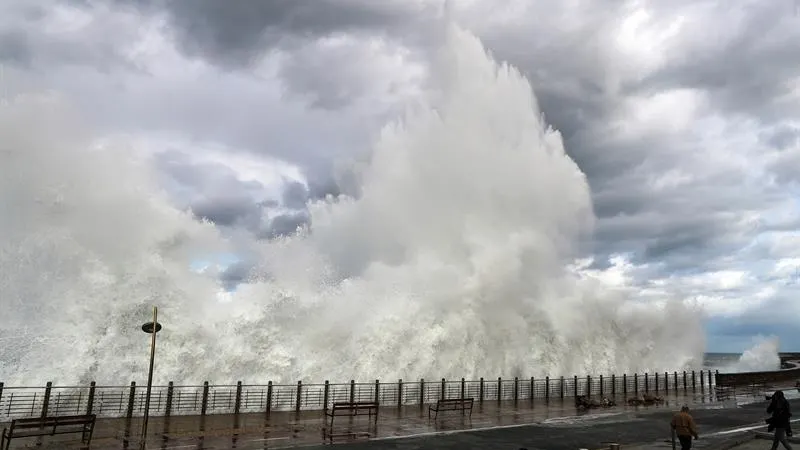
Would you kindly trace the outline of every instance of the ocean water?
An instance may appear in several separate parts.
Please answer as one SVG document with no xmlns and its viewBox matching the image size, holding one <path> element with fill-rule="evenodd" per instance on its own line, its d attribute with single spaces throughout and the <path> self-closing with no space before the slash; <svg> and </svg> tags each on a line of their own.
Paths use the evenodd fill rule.
<svg viewBox="0 0 800 450">
<path fill-rule="evenodd" d="M 773 337 L 769 338 L 765 337 L 761 337 L 756 340 L 754 346 L 742 353 L 705 353 L 703 360 L 703 367 L 708 369 L 717 370 L 721 372 L 741 372 L 771 370 L 776 370 L 780 368 L 779 345 L 778 339 Z"/>
<path fill-rule="evenodd" d="M 719 370 L 733 366 L 738 362 L 742 355 L 742 353 L 704 353 L 702 368 L 706 369 Z"/>
</svg>

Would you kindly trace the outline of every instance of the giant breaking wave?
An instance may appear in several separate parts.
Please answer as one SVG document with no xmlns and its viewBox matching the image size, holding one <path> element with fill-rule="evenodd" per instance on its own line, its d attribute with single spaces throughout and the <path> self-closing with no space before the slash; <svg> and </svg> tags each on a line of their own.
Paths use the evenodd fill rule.
<svg viewBox="0 0 800 450">
<path fill-rule="evenodd" d="M 447 30 L 432 70 L 436 95 L 383 130 L 361 175 L 359 198 L 340 197 L 310 204 L 314 230 L 270 242 L 253 242 L 250 250 L 259 257 L 259 276 L 240 287 L 229 304 L 218 302 L 219 282 L 189 269 L 192 261 L 229 246 L 213 226 L 173 207 L 159 188 L 148 162 L 118 143 L 96 146 L 94 136 L 79 125 L 64 102 L 47 95 L 20 98 L 0 109 L 0 290 L 3 304 L 0 334 L 0 380 L 13 385 L 45 382 L 118 384 L 145 378 L 149 342 L 138 328 L 148 317 L 150 304 L 159 304 L 164 331 L 160 334 L 155 381 L 248 383 L 309 381 L 561 375 L 675 369 L 701 362 L 704 333 L 696 312 L 669 298 L 659 306 L 645 305 L 633 293 L 611 288 L 574 270 L 574 262 L 591 233 L 594 218 L 587 179 L 565 152 L 560 134 L 545 124 L 528 81 L 514 68 L 494 62 L 476 37 L 452 24 Z"/>
</svg>

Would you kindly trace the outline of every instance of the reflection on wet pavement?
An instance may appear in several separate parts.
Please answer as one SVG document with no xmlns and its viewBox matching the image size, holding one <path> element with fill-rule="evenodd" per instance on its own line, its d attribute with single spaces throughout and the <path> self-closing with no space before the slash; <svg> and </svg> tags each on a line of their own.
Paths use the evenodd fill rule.
<svg viewBox="0 0 800 450">
<path fill-rule="evenodd" d="M 381 408 L 377 425 L 366 417 L 337 417 L 332 430 L 328 428 L 322 411 L 282 412 L 230 415 L 151 417 L 148 426 L 147 449 L 270 449 L 381 438 L 420 436 L 445 432 L 541 423 L 556 427 L 587 423 L 630 421 L 637 411 L 659 409 L 672 410 L 684 403 L 695 404 L 694 408 L 724 406 L 720 403 L 711 401 L 708 393 L 699 392 L 695 394 L 670 393 L 663 405 L 643 407 L 621 406 L 583 411 L 576 410 L 573 398 L 511 402 L 484 401 L 475 403 L 472 417 L 463 416 L 461 411 L 442 412 L 437 420 L 429 419 L 427 413 L 428 405 Z M 138 449 L 140 442 L 141 419 L 98 419 L 91 448 L 95 450 Z M 67 436 L 62 438 L 57 436 L 40 439 L 39 449 L 80 449 L 83 445 Z M 37 442 L 34 437 L 27 442 L 15 440 L 11 448 L 22 448 Z M 624 404 L 622 396 L 616 400 Z"/>
</svg>

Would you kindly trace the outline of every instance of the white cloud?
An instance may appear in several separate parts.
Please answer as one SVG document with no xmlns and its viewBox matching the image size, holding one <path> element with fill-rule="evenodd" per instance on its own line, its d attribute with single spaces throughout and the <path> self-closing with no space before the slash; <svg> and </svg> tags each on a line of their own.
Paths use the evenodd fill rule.
<svg viewBox="0 0 800 450">
<path fill-rule="evenodd" d="M 638 6 L 634 6 L 632 11 L 622 20 L 616 35 L 616 42 L 625 66 L 635 70 L 634 76 L 640 76 L 653 71 L 666 64 L 672 45 L 676 44 L 675 39 L 681 32 L 686 18 L 680 14 L 660 18 L 656 21 L 653 13 L 646 8 Z"/>
</svg>

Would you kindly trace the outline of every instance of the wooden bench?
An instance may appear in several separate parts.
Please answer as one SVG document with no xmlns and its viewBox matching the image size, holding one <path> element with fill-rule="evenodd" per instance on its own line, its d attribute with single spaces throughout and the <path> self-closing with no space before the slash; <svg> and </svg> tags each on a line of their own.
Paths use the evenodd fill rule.
<svg viewBox="0 0 800 450">
<path fill-rule="evenodd" d="M 11 423 L 9 428 L 4 428 L 2 434 L 0 441 L 0 449 L 4 450 L 8 450 L 12 439 L 41 436 L 51 436 L 59 434 L 81 434 L 82 442 L 90 444 L 97 415 L 91 414 L 89 415 L 79 415 L 14 419 Z"/>
<path fill-rule="evenodd" d="M 460 398 L 458 399 L 441 399 L 437 401 L 436 405 L 429 406 L 428 414 L 430 420 L 432 411 L 435 413 L 433 418 L 436 419 L 439 411 L 462 411 L 462 415 L 468 408 L 470 418 L 472 413 L 474 398 Z"/>
</svg>

